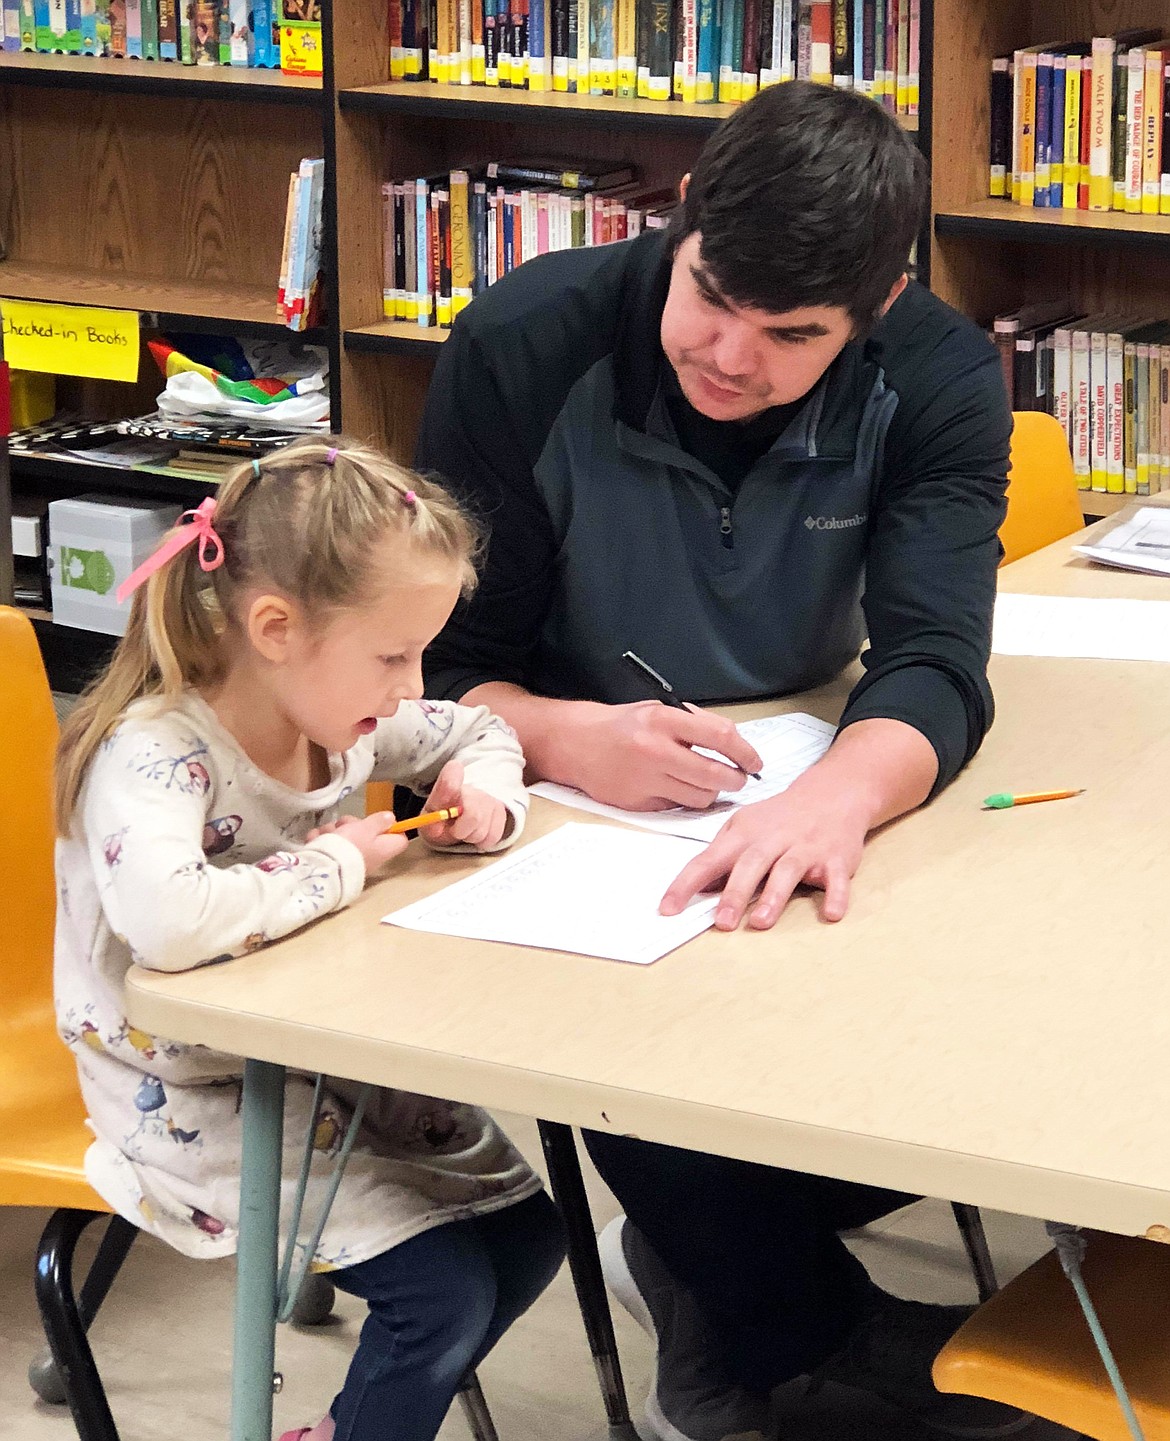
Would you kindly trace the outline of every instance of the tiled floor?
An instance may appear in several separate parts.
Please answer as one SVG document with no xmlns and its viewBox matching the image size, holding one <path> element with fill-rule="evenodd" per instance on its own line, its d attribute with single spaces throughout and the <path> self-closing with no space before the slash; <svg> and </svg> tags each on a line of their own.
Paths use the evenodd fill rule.
<svg viewBox="0 0 1170 1441">
<path fill-rule="evenodd" d="M 223 1441 L 227 1434 L 233 1267 L 228 1263 L 193 1263 L 144 1237 L 137 1244 L 94 1329 L 93 1341 L 123 1441 Z M 602 1441 L 607 1434 L 594 1375 L 566 1269 L 551 1288 L 507 1336 L 480 1372 L 502 1441 Z M 41 1343 L 31 1286 L 31 1259 L 44 1214 L 31 1211 L 0 1211 L 0 1441 L 72 1441 L 69 1414 L 35 1401 L 25 1379 L 26 1366 Z M 954 1302 L 974 1299 L 970 1276 L 948 1206 L 928 1201 L 885 1220 L 853 1242 L 878 1281 L 893 1291 L 922 1299 Z M 359 1301 L 339 1295 L 335 1318 L 321 1329 L 280 1329 L 277 1360 L 286 1384 L 276 1403 L 277 1430 L 316 1421 L 343 1376 L 364 1308 Z M 853 1392 L 825 1390 L 813 1403 L 795 1387 L 778 1402 L 784 1413 L 783 1441 L 923 1441 L 920 1429 Z M 1001 1277 L 1012 1275 L 1046 1248 L 1039 1224 L 989 1213 L 984 1219 Z M 651 1362 L 646 1338 L 618 1309 L 614 1318 L 632 1409 L 639 1414 Z M 586 1171 L 596 1223 L 600 1227 L 617 1211 L 613 1200 L 592 1171 Z M 534 1125 L 525 1119 L 505 1118 L 506 1127 L 536 1164 L 540 1154 Z M 463 1417 L 453 1412 L 442 1430 L 443 1441 L 467 1441 Z M 1026 1441 L 1055 1441 L 1070 1434 L 1040 1423 L 1025 1433 Z"/>
</svg>

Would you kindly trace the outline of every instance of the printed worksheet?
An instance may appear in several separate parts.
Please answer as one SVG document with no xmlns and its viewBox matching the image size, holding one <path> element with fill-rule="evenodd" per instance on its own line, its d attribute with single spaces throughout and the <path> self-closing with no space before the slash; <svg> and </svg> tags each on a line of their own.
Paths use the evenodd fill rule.
<svg viewBox="0 0 1170 1441">
<path fill-rule="evenodd" d="M 1098 539 L 1072 547 L 1073 553 L 1110 566 L 1160 574 L 1170 574 L 1170 507 L 1144 506 L 1128 519 L 1114 526 Z"/>
<path fill-rule="evenodd" d="M 997 597 L 993 630 L 992 650 L 996 654 L 1154 661 L 1170 661 L 1170 601 L 1041 596 L 1002 593 Z"/>
<path fill-rule="evenodd" d="M 671 881 L 703 847 L 672 836 L 653 836 L 614 827 L 569 823 L 474 874 L 383 918 L 383 923 L 420 931 L 562 951 L 639 964 L 653 962 L 712 926 L 718 895 L 702 895 L 676 917 L 659 916 L 658 906 Z"/>
<path fill-rule="evenodd" d="M 587 812 L 663 834 L 711 842 L 737 807 L 769 798 L 786 790 L 795 779 L 825 754 L 835 734 L 835 727 L 803 712 L 771 716 L 742 723 L 736 728 L 757 750 L 764 764 L 759 782 L 749 778 L 741 790 L 722 793 L 712 806 L 704 810 L 680 808 L 656 812 L 634 812 L 595 801 L 574 788 L 542 781 L 531 787 L 532 793 Z M 726 764 L 726 759 L 699 747 L 700 752 Z"/>
</svg>

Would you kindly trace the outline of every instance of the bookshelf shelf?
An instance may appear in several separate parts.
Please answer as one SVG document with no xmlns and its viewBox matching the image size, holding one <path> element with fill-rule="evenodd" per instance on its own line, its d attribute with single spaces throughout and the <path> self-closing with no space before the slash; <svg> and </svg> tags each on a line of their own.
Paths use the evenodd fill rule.
<svg viewBox="0 0 1170 1441">
<path fill-rule="evenodd" d="M 168 62 L 91 56 L 0 52 L 0 84 L 100 90 L 110 93 L 197 97 L 320 107 L 324 93 L 320 79 L 286 75 L 278 71 L 224 66 L 194 66 Z"/>
<path fill-rule="evenodd" d="M 1033 209 L 1002 200 L 989 199 L 961 209 L 936 213 L 934 221 L 935 234 L 940 237 L 981 238 L 1033 243 L 1152 248 L 1170 252 L 1170 216 L 1127 215 L 1114 212 Z"/>
<path fill-rule="evenodd" d="M 115 492 L 121 495 L 135 495 L 196 505 L 203 496 L 214 493 L 215 485 L 181 477 L 98 464 L 75 458 L 48 454 L 23 454 L 9 451 L 11 473 L 21 489 L 49 493 L 55 497 L 86 492 Z"/>
<path fill-rule="evenodd" d="M 1131 494 L 1108 494 L 1099 492 L 1083 491 L 1078 493 L 1084 517 L 1102 518 L 1112 515 L 1126 506 L 1144 498 Z"/>
<path fill-rule="evenodd" d="M 292 332 L 274 319 L 276 285 L 248 285 L 219 281 L 180 281 L 169 278 L 136 276 L 9 260 L 0 263 L 0 297 L 5 298 L 88 305 L 139 311 L 153 328 L 181 325 L 186 328 L 213 331 L 236 329 L 277 338 L 292 337 Z M 307 342 L 325 340 L 324 330 L 302 332 L 299 338 Z"/>
<path fill-rule="evenodd" d="M 487 119 L 527 124 L 550 124 L 618 130 L 667 130 L 705 137 L 740 107 L 724 103 L 696 105 L 631 98 L 594 96 L 475 87 L 462 88 L 428 83 L 388 82 L 340 90 L 338 101 L 341 110 L 461 120 Z M 900 117 L 907 130 L 918 130 L 917 117 Z"/>
<path fill-rule="evenodd" d="M 451 330 L 434 327 L 423 327 L 414 322 L 389 320 L 347 330 L 342 338 L 346 350 L 369 354 L 395 354 L 412 353 L 425 355 L 449 336 Z"/>
</svg>

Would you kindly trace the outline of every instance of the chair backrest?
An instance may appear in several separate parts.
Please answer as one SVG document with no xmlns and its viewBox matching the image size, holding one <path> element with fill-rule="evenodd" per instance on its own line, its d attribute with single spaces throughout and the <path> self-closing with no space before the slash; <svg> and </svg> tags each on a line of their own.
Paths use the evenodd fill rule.
<svg viewBox="0 0 1170 1441">
<path fill-rule="evenodd" d="M 1083 528 L 1085 522 L 1082 515 L 1071 454 L 1062 425 L 1053 417 L 1041 412 L 1015 412 L 1010 461 L 1007 514 L 999 534 L 1005 553 L 1002 564 L 1007 564 Z"/>
<path fill-rule="evenodd" d="M 0 1026 L 26 1017 L 29 1012 L 51 1009 L 55 897 L 53 847 L 55 836 L 52 799 L 53 764 L 58 730 L 50 689 L 32 624 L 19 611 L 0 605 L 0 918 Z"/>
</svg>

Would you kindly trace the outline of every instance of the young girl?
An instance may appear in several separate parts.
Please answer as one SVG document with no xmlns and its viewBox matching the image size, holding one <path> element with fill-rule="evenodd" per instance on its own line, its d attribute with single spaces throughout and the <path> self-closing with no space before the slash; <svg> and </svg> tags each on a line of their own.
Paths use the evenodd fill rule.
<svg viewBox="0 0 1170 1441">
<path fill-rule="evenodd" d="M 401 781 L 428 798 L 427 808 L 462 807 L 457 818 L 422 832 L 430 846 L 493 851 L 516 839 L 525 818 L 522 753 L 510 729 L 485 709 L 422 701 L 421 654 L 473 580 L 474 529 L 445 492 L 364 448 L 306 439 L 234 473 L 122 588 L 135 591 L 127 632 L 105 674 L 83 697 L 64 726 L 58 768 L 56 993 L 60 1031 L 75 1053 L 95 1140 L 86 1159 L 90 1182 L 116 1211 L 189 1256 L 222 1256 L 235 1250 L 239 1208 L 241 1060 L 137 1031 L 121 1011 L 123 978 L 130 963 L 173 972 L 242 955 L 355 900 L 369 874 L 405 849 L 404 837 L 384 835 L 391 814 L 339 820 L 339 805 L 370 778 Z M 551 1280 L 563 1256 L 558 1220 L 537 1178 L 482 1110 L 400 1092 L 374 1091 L 315 1258 L 340 1288 L 367 1299 L 370 1312 L 343 1389 L 322 1422 L 283 1441 L 432 1441 L 461 1379 Z M 331 1081 L 318 1125 L 306 1216 L 314 1215 L 350 1118 L 354 1087 Z M 291 1075 L 286 1086 L 285 1215 L 311 1113 L 311 1080 Z"/>
</svg>

